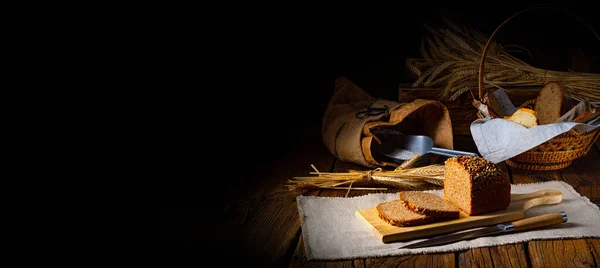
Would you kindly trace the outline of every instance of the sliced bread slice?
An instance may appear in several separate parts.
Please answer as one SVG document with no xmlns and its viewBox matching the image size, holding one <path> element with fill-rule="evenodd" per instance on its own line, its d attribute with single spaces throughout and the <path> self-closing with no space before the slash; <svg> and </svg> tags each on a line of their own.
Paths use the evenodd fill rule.
<svg viewBox="0 0 600 268">
<path fill-rule="evenodd" d="M 425 192 L 415 191 L 406 191 L 402 192 L 399 192 L 399 200 L 406 206 L 413 211 L 422 214 L 429 216 L 449 218 L 459 218 L 460 214 L 460 210 L 452 205 L 442 198 L 434 194 Z"/>
<path fill-rule="evenodd" d="M 564 93 L 562 88 L 558 82 L 549 82 L 541 89 L 537 96 L 534 106 L 534 110 L 538 119 L 540 125 L 549 124 L 555 123 L 560 116 L 563 104 Z"/>
<path fill-rule="evenodd" d="M 379 217 L 387 222 L 392 225 L 399 226 L 411 226 L 431 223 L 437 220 L 437 217 L 429 216 L 415 212 L 411 210 L 407 207 L 399 200 L 393 200 L 393 201 L 381 203 L 376 206 L 378 213 Z"/>
<path fill-rule="evenodd" d="M 538 119 L 536 115 L 536 112 L 530 109 L 526 108 L 520 108 L 514 113 L 510 116 L 505 116 L 504 119 L 509 120 L 522 125 L 528 128 L 539 125 L 538 124 Z"/>
</svg>

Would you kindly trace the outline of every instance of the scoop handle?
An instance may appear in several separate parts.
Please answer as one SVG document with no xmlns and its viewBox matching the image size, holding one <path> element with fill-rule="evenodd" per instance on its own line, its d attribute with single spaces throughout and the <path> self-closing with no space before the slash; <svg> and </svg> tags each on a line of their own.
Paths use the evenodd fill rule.
<svg viewBox="0 0 600 268">
<path fill-rule="evenodd" d="M 429 152 L 432 153 L 447 156 L 452 156 L 450 157 L 461 155 L 465 155 L 474 156 L 478 157 L 479 155 L 477 153 L 467 152 L 463 151 L 453 150 L 442 148 L 433 147 Z"/>
</svg>

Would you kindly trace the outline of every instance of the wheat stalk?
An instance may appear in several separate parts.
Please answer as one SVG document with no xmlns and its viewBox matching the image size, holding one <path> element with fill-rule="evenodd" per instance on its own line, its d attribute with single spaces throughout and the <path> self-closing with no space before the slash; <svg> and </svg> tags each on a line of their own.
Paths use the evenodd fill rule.
<svg viewBox="0 0 600 268">
<path fill-rule="evenodd" d="M 288 187 L 290 191 L 301 194 L 311 190 L 322 189 L 343 189 L 348 191 L 353 190 L 387 190 L 387 188 L 375 187 L 353 187 L 353 185 L 366 186 L 376 186 L 381 185 L 399 188 L 407 188 L 411 189 L 421 187 L 428 184 L 443 186 L 444 174 L 444 170 L 443 165 L 438 164 L 428 165 L 420 167 L 414 167 L 418 162 L 420 155 L 417 154 L 393 170 L 385 171 L 380 168 L 365 171 L 351 170 L 347 172 L 319 172 L 314 165 L 311 165 L 315 172 L 310 172 L 311 175 L 316 175 L 318 176 L 296 177 L 288 181 Z"/>
<path fill-rule="evenodd" d="M 441 92 L 437 96 L 443 100 L 454 100 L 469 91 L 478 92 L 478 72 L 483 49 L 488 40 L 487 36 L 467 26 L 459 27 L 444 17 L 445 28 L 434 28 L 427 25 L 423 25 L 430 35 L 425 37 L 421 41 L 420 51 L 422 58 L 410 58 L 405 61 L 410 71 L 418 76 L 412 87 L 439 87 Z M 560 83 L 569 97 L 578 100 L 586 99 L 595 103 L 600 102 L 600 74 L 590 73 L 554 71 L 534 67 L 510 54 L 508 50 L 495 42 L 491 42 L 489 47 L 484 70 L 484 90 L 499 87 L 521 87 L 542 86 L 548 82 L 555 81 Z M 529 51 L 513 44 L 510 48 L 515 48 L 528 53 Z"/>
</svg>

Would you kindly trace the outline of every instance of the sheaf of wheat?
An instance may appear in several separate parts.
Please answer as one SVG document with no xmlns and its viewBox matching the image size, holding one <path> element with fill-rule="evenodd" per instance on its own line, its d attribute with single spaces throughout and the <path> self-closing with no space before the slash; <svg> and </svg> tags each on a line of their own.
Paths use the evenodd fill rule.
<svg viewBox="0 0 600 268">
<path fill-rule="evenodd" d="M 478 74 L 482 51 L 488 41 L 488 37 L 468 26 L 459 27 L 447 19 L 443 19 L 445 27 L 435 28 L 425 25 L 428 35 L 422 40 L 420 48 L 421 58 L 410 58 L 406 60 L 407 68 L 418 77 L 412 87 L 440 88 L 439 99 L 453 101 L 463 94 L 478 92 Z M 600 74 L 575 72 L 568 72 L 549 70 L 534 67 L 510 54 L 509 50 L 515 48 L 521 52 L 529 52 L 520 46 L 502 46 L 493 41 L 488 48 L 484 70 L 484 79 L 485 89 L 501 88 L 540 87 L 551 81 L 559 82 L 564 89 L 566 94 L 579 101 L 586 99 L 593 104 L 600 104 Z"/>
</svg>

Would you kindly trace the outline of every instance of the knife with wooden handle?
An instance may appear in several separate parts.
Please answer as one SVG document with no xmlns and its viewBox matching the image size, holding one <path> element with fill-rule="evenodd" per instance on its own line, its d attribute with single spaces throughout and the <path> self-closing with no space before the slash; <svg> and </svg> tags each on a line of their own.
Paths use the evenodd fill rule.
<svg viewBox="0 0 600 268">
<path fill-rule="evenodd" d="M 568 218 L 565 212 L 559 212 L 557 213 L 547 214 L 523 219 L 511 222 L 499 224 L 495 226 L 486 227 L 469 231 L 465 231 L 433 238 L 424 241 L 411 244 L 400 247 L 400 249 L 408 249 L 417 248 L 440 245 L 476 238 L 477 237 L 486 236 L 517 231 L 523 231 L 567 222 Z"/>
</svg>

